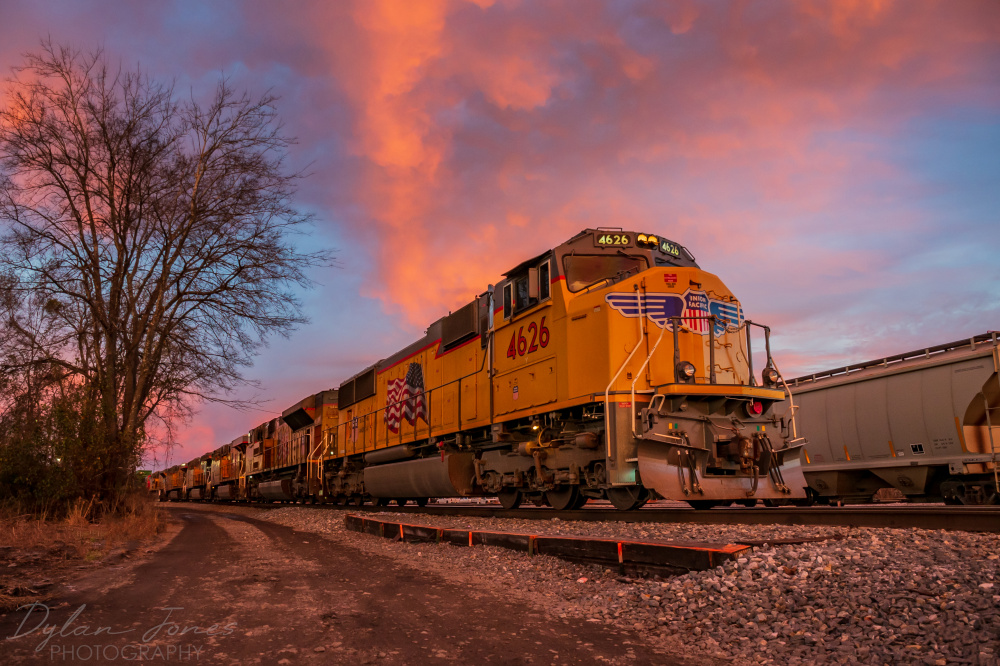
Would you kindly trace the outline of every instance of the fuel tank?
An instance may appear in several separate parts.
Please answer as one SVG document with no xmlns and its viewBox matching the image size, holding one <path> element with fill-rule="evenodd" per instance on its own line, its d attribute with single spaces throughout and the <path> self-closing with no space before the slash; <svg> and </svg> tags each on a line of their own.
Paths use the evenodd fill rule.
<svg viewBox="0 0 1000 666">
<path fill-rule="evenodd" d="M 228 484 L 226 485 L 220 485 L 215 488 L 215 498 L 221 500 L 229 500 L 234 499 L 233 485 Z"/>
<path fill-rule="evenodd" d="M 262 498 L 269 500 L 294 500 L 295 498 L 293 491 L 291 478 L 279 480 L 263 482 L 258 485 L 258 491 Z"/>
<path fill-rule="evenodd" d="M 475 475 L 473 465 L 474 453 L 454 453 L 445 455 L 368 467 L 364 471 L 364 481 L 366 492 L 374 498 L 423 498 L 465 496 L 473 494 L 473 482 Z"/>
</svg>

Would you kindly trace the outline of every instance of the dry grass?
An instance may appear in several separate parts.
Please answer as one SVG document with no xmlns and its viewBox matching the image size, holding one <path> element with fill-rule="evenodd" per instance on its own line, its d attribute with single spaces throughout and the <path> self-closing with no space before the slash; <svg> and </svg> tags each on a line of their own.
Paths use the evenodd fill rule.
<svg viewBox="0 0 1000 666">
<path fill-rule="evenodd" d="M 41 550 L 50 550 L 54 547 L 74 547 L 82 553 L 97 549 L 106 553 L 131 541 L 141 541 L 154 536 L 162 529 L 163 521 L 155 502 L 149 498 L 133 495 L 124 500 L 118 511 L 108 513 L 98 520 L 91 519 L 95 512 L 93 502 L 78 501 L 63 520 L 51 520 L 44 514 L 37 516 L 8 511 L 6 515 L 0 514 L 0 543 L 22 551 Z"/>
<path fill-rule="evenodd" d="M 51 585 L 51 578 L 72 565 L 100 561 L 115 553 L 123 554 L 156 536 L 163 528 L 164 520 L 154 500 L 141 494 L 135 494 L 124 499 L 116 511 L 108 512 L 98 520 L 91 519 L 96 512 L 93 502 L 78 501 L 63 520 L 54 520 L 45 515 L 24 514 L 10 507 L 0 511 L 0 561 L 8 566 L 0 566 L 0 611 L 43 598 L 41 590 Z"/>
</svg>

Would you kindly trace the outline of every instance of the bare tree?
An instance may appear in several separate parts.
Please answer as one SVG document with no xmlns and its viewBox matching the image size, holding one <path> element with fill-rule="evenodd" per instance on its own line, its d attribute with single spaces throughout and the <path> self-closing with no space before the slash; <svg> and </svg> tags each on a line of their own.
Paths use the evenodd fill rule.
<svg viewBox="0 0 1000 666">
<path fill-rule="evenodd" d="M 113 65 L 103 53 L 85 54 L 45 42 L 38 54 L 28 55 L 7 85 L 7 106 L 0 114 L 0 223 L 6 227 L 0 239 L 0 270 L 11 294 L 0 336 L 9 373 L 21 362 L 58 367 L 90 391 L 106 449 L 102 488 L 118 488 L 134 467 L 143 446 L 142 431 L 149 417 L 182 408 L 195 398 L 218 398 L 243 380 L 242 372 L 269 333 L 284 334 L 304 319 L 293 289 L 310 284 L 305 269 L 330 262 L 329 251 L 301 248 L 309 242 L 295 235 L 307 220 L 292 204 L 296 174 L 288 173 L 283 162 L 291 140 L 284 136 L 269 93 L 259 98 L 233 91 L 223 78 L 208 104 L 176 99 L 173 88 L 156 83 L 140 70 L 128 71 Z"/>
</svg>

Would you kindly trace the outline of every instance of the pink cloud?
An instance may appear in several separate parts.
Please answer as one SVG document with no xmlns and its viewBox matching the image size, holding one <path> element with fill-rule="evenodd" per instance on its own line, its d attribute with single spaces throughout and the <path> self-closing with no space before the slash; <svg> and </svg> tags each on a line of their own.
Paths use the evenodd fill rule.
<svg viewBox="0 0 1000 666">
<path fill-rule="evenodd" d="M 734 184 L 752 202 L 778 202 L 791 210 L 816 211 L 841 196 L 844 186 L 866 170 L 878 178 L 889 166 L 864 160 L 864 154 L 814 144 L 819 134 L 861 126 L 883 133 L 921 109 L 909 107 L 909 97 L 931 85 L 940 94 L 969 87 L 983 75 L 977 54 L 997 48 L 997 11 L 985 5 L 950 6 L 885 3 L 810 3 L 722 12 L 714 6 L 689 4 L 664 10 L 662 31 L 649 40 L 638 39 L 603 3 L 548 4 L 510 2 L 479 7 L 460 2 L 432 3 L 412 12 L 409 3 L 358 3 L 350 16 L 361 34 L 345 43 L 338 38 L 327 43 L 331 71 L 342 78 L 357 117 L 354 148 L 370 165 L 360 183 L 369 242 L 392 237 L 406 243 L 403 256 L 394 242 L 379 246 L 366 292 L 407 311 L 414 324 L 460 304 L 522 256 L 559 241 L 585 224 L 661 225 L 664 218 L 677 220 L 688 244 L 741 242 L 727 231 L 734 224 L 773 233 L 776 229 L 750 212 L 726 213 Z M 660 177 L 669 202 L 660 202 L 652 181 Z"/>
<path fill-rule="evenodd" d="M 363 365 L 358 354 L 385 355 L 394 348 L 369 349 L 372 330 L 384 325 L 416 330 L 472 298 L 506 269 L 588 226 L 624 226 L 659 232 L 690 247 L 706 269 L 724 278 L 756 318 L 766 318 L 793 359 L 786 364 L 803 370 L 879 347 L 904 347 L 922 336 L 950 338 L 945 289 L 924 287 L 920 253 L 940 242 L 960 257 L 938 272 L 962 287 L 969 314 L 950 322 L 964 333 L 995 312 L 997 271 L 975 253 L 976 246 L 1000 241 L 986 216 L 973 212 L 951 222 L 954 238 L 940 239 L 942 195 L 965 201 L 955 185 L 915 171 L 892 150 L 921 136 L 914 124 L 938 119 L 952 127 L 968 113 L 995 119 L 1000 108 L 1000 3 L 838 0 L 775 3 L 645 2 L 618 4 L 593 0 L 361 1 L 334 3 L 313 1 L 280 8 L 266 1 L 240 4 L 227 33 L 206 25 L 192 35 L 163 27 L 169 10 L 133 10 L 110 21 L 108 11 L 80 12 L 67 22 L 43 21 L 32 4 L 14 4 L 15 23 L 73 35 L 110 35 L 108 46 L 198 81 L 235 68 L 254 86 L 273 81 L 287 97 L 282 112 L 303 141 L 297 159 L 318 163 L 303 192 L 329 234 L 353 260 L 347 288 L 332 280 L 329 292 L 349 290 L 338 309 L 312 313 L 328 329 L 354 329 L 360 342 L 326 350 L 336 371 L 309 370 L 280 388 L 280 362 L 266 390 L 288 402 L 335 384 Z M 36 44 L 31 30 L 0 27 L 0 57 L 11 63 L 12 55 Z M 380 300 L 385 316 L 355 316 L 366 297 Z M 220 416 L 212 428 L 247 428 Z M 175 40 L 170 58 L 155 58 Z"/>
</svg>

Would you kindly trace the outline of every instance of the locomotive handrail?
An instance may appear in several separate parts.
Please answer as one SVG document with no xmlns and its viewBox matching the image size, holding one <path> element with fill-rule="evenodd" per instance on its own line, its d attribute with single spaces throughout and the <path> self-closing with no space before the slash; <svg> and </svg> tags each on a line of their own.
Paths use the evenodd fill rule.
<svg viewBox="0 0 1000 666">
<path fill-rule="evenodd" d="M 798 406 L 794 402 L 793 394 L 786 380 L 775 362 L 771 359 L 769 360 L 778 374 L 778 376 L 788 398 L 789 404 L 789 433 L 792 439 L 785 442 L 785 447 L 789 446 L 798 439 L 797 431 L 796 416 L 798 410 Z"/>
<path fill-rule="evenodd" d="M 632 411 L 631 425 L 633 437 L 638 438 L 635 425 L 636 419 L 635 386 L 652 357 L 655 353 L 667 329 L 664 326 L 656 342 L 637 372 L 631 386 L 630 402 Z"/>
<path fill-rule="evenodd" d="M 605 407 L 604 411 L 605 429 L 605 435 L 607 454 L 608 459 L 612 458 L 611 444 L 612 440 L 610 430 L 610 413 L 609 404 L 610 390 L 633 357 L 638 350 L 645 338 L 645 314 L 644 310 L 645 300 L 644 294 L 641 294 L 638 300 L 639 306 L 639 315 L 637 319 L 639 327 L 640 337 L 632 351 L 615 374 L 605 391 Z M 635 292 L 641 291 L 637 283 L 633 288 Z M 634 428 L 634 416 L 633 418 L 633 430 Z"/>
<path fill-rule="evenodd" d="M 921 357 L 929 358 L 934 354 L 941 354 L 965 347 L 975 350 L 977 343 L 991 343 L 996 348 L 998 331 L 989 331 L 982 334 L 965 339 L 907 352 L 874 360 L 859 363 L 802 376 L 791 380 L 796 387 L 800 383 L 806 383 L 857 371 L 881 366 L 886 368 L 889 364 L 896 363 Z"/>
</svg>

